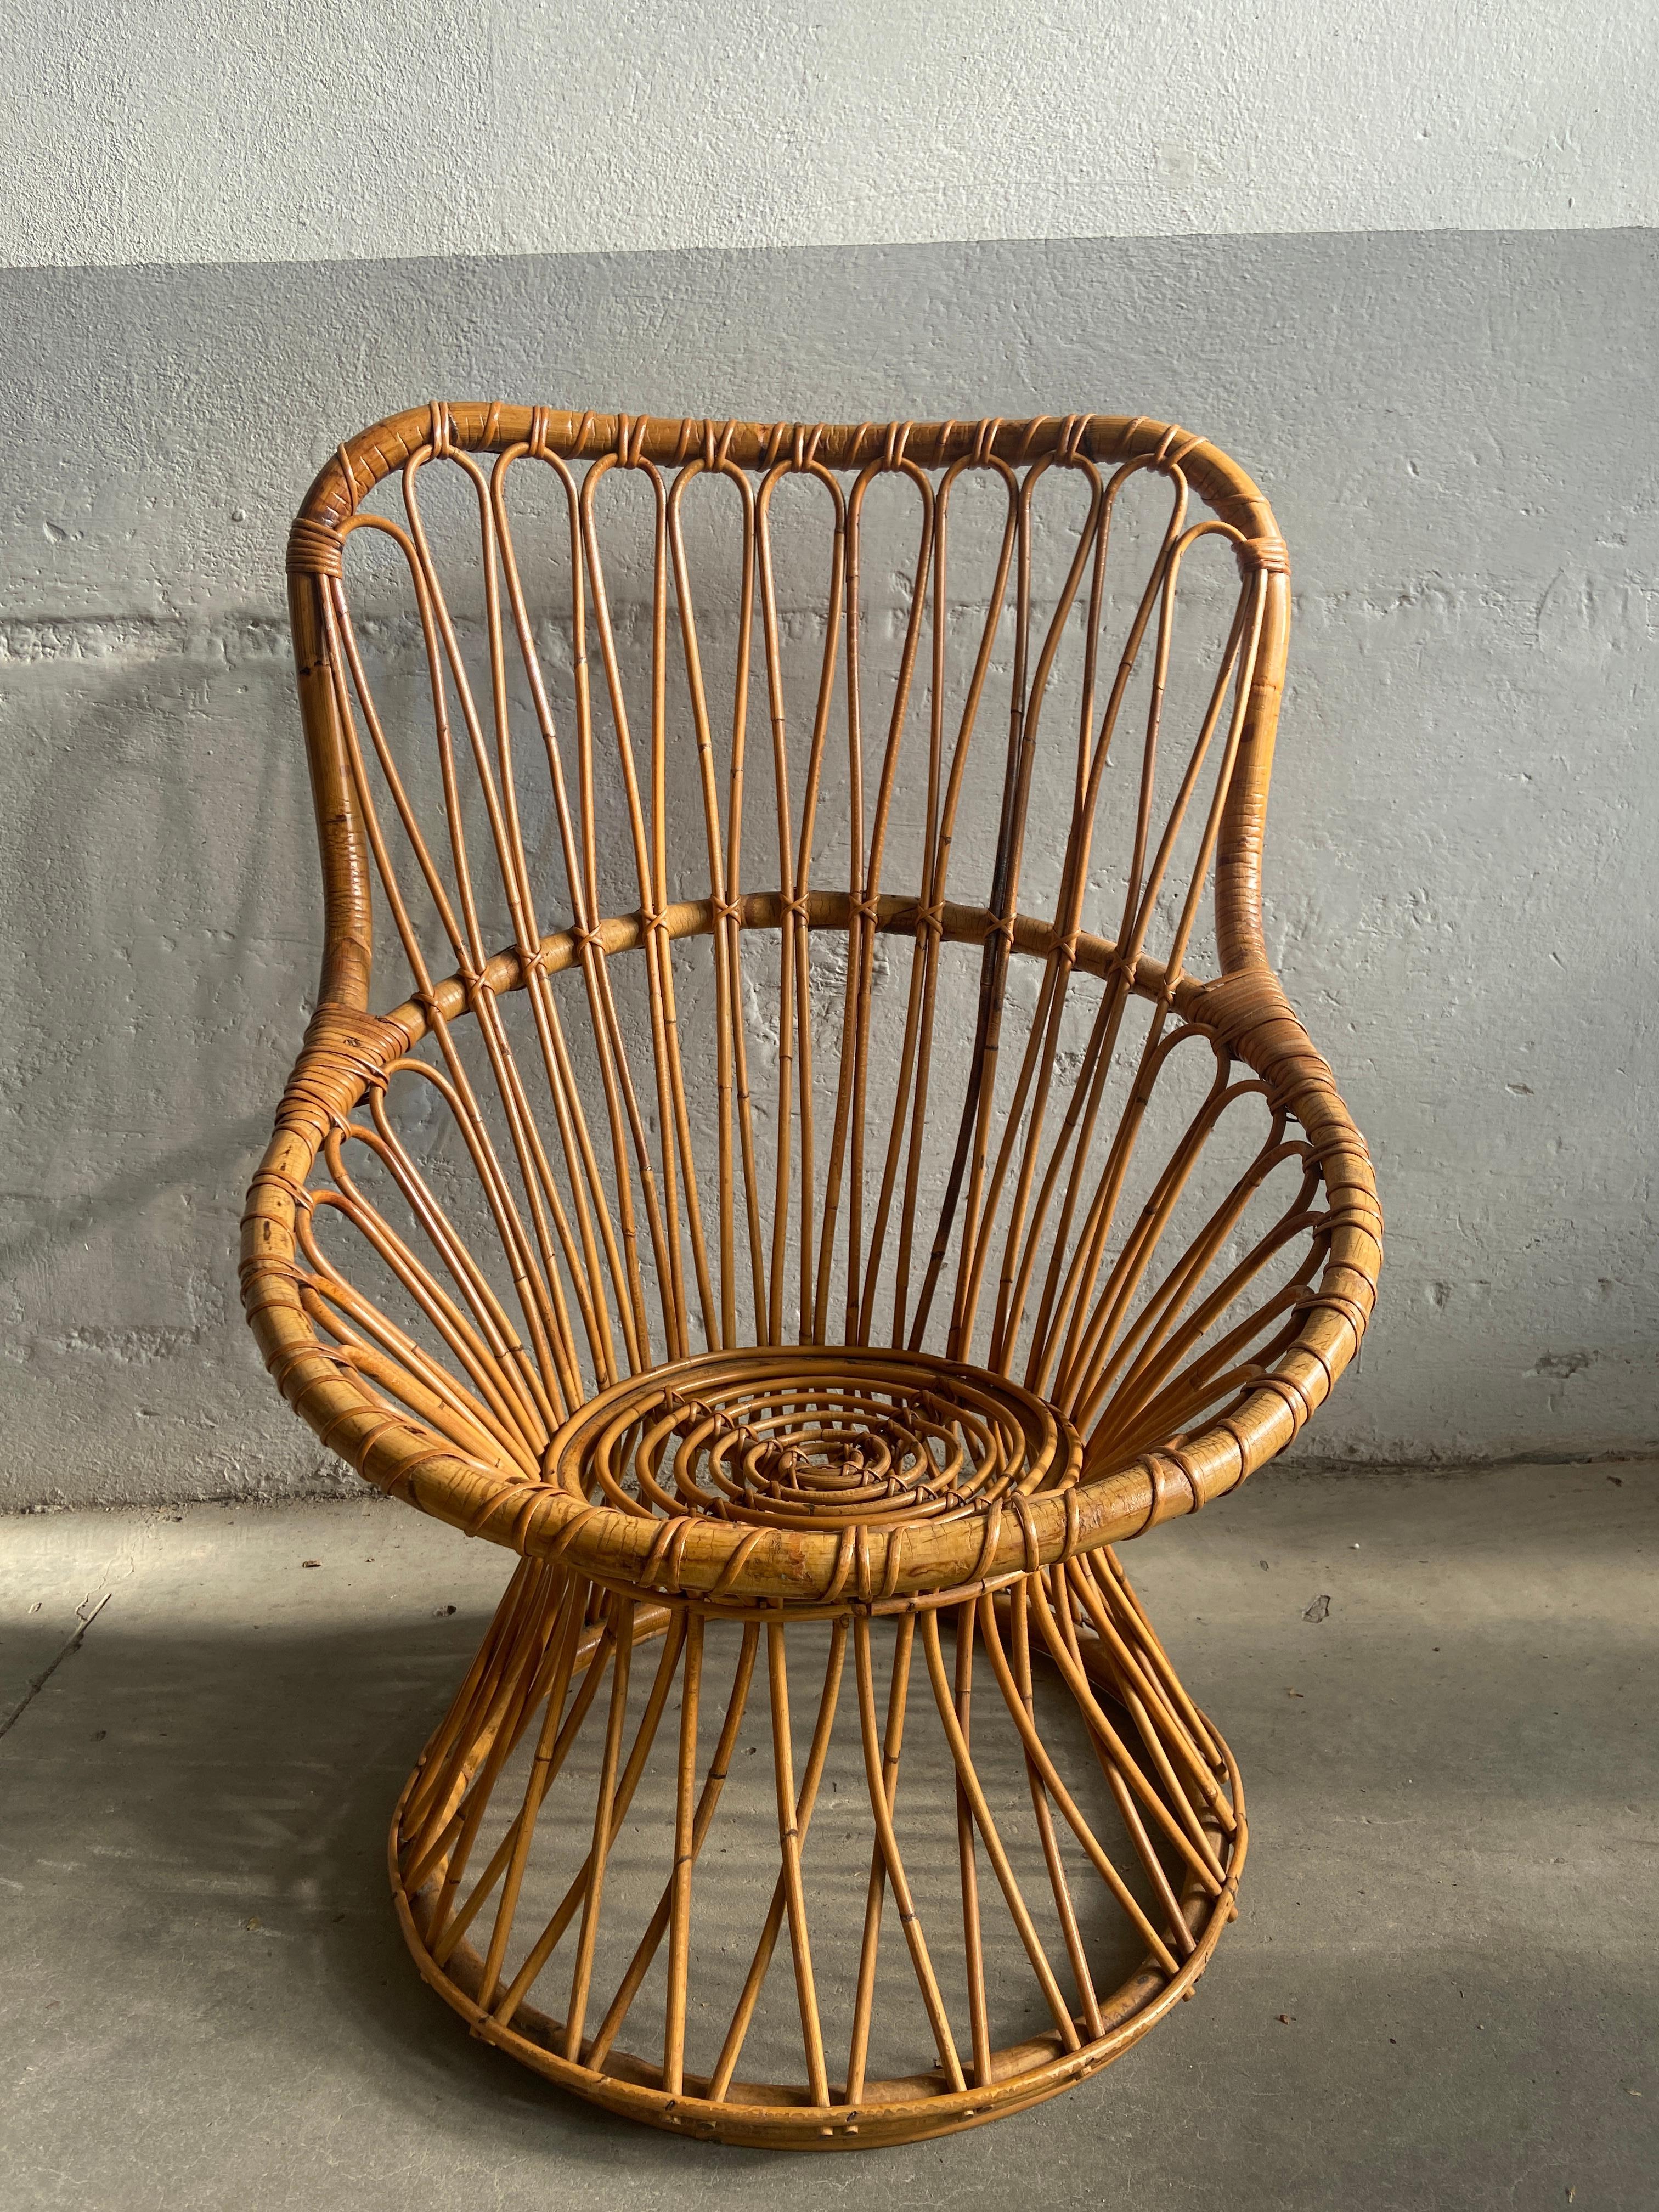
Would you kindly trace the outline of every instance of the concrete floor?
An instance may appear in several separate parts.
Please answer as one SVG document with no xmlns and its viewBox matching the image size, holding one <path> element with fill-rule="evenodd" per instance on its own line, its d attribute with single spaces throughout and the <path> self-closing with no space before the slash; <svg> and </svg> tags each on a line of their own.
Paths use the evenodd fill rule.
<svg viewBox="0 0 1659 2212">
<path fill-rule="evenodd" d="M 0 2197 L 8 2208 L 356 2208 L 769 2206 L 1001 2207 L 1019 2191 L 1059 2207 L 1434 2209 L 1659 2207 L 1659 1741 L 1654 1727 L 1659 1468 L 1533 1468 L 1435 1479 L 1269 1477 L 1194 1522 L 1168 1526 L 1127 1559 L 1188 1682 L 1226 1729 L 1247 1778 L 1253 1835 L 1241 1911 L 1195 1999 L 1103 2076 L 1033 2113 L 915 2149 L 804 2160 L 674 2142 L 590 2112 L 476 2042 L 418 1980 L 392 1925 L 380 1854 L 389 1806 L 505 1579 L 506 1557 L 378 1500 L 300 1507 L 16 1517 L 1 1523 L 0 1917 L 9 1996 L 0 2021 Z"/>
</svg>

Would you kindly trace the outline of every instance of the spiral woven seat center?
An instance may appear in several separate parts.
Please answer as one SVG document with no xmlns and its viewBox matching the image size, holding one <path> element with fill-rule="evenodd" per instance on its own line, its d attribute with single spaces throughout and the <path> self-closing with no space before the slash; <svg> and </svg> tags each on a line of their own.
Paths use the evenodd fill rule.
<svg viewBox="0 0 1659 2212">
<path fill-rule="evenodd" d="M 572 1494 L 674 1522 L 702 1517 L 756 1528 L 830 1533 L 984 1516 L 994 1504 L 1075 1477 L 1080 1448 L 1071 1425 L 1036 1396 L 1000 1376 L 927 1355 L 860 1347 L 795 1347 L 713 1352 L 623 1381 L 591 1401 L 551 1442 L 544 1464 L 546 1475 Z"/>
</svg>

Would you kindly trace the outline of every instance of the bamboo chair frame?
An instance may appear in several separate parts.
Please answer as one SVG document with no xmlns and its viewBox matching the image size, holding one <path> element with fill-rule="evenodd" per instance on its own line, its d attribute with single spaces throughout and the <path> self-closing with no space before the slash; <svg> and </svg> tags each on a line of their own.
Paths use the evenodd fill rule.
<svg viewBox="0 0 1659 2212">
<path fill-rule="evenodd" d="M 422 1973 L 481 2036 L 610 2110 L 686 2134 L 808 2148 L 910 2141 L 1021 2109 L 1104 2066 L 1191 1991 L 1231 1917 L 1248 1832 L 1232 1755 L 1179 1682 L 1111 1547 L 1229 1492 L 1291 1442 L 1358 1349 L 1375 1298 L 1382 1224 L 1366 1149 L 1266 958 L 1259 902 L 1264 821 L 1290 616 L 1288 558 L 1267 501 L 1224 453 L 1179 428 L 1114 416 L 852 426 L 708 422 L 434 402 L 342 445 L 307 495 L 289 541 L 290 610 L 322 863 L 326 940 L 317 1006 L 244 1216 L 244 1304 L 270 1373 L 312 1431 L 376 1487 L 520 1556 L 490 1632 L 397 1808 L 389 1860 L 401 1924 Z M 765 1705 L 775 1803 L 775 1880 L 726 2033 L 698 2069 L 687 2056 L 697 1875 L 745 1722 Z M 843 1705 L 863 1767 L 870 1869 L 845 2060 L 828 2047 L 815 1960 L 813 1816 Z M 419 818 L 344 580 L 362 530 L 405 564 L 442 792 L 436 823 Z M 673 1769 L 658 1902 L 608 2002 L 597 1969 L 617 1840 L 657 1752 Z M 781 668 L 793 634 L 774 559 L 776 496 L 792 478 L 823 503 L 829 573 L 805 729 L 793 728 Z M 1182 568 L 1209 538 L 1232 554 L 1237 595 L 1172 793 L 1170 689 Z M 568 537 L 568 709 L 559 708 L 508 503 L 524 471 L 545 471 Z M 737 562 L 722 590 L 737 676 L 726 720 L 708 680 L 687 510 L 700 477 L 735 501 Z M 884 478 L 913 500 L 916 554 L 886 629 L 896 649 L 884 685 L 871 676 L 866 505 Z M 955 1838 L 965 2039 L 925 1935 L 901 1837 L 929 1822 Z M 422 507 L 423 471 L 456 470 L 482 548 L 483 609 L 471 665 Z M 1167 502 L 1114 670 L 1103 646 L 1115 516 L 1135 480 Z M 1119 928 L 1085 929 L 1100 867 L 1095 830 L 1114 741 L 1139 755 Z M 914 2071 L 872 2075 L 890 1891 L 927 2035 Z M 1005 501 L 988 588 L 952 647 L 951 532 L 970 477 Z M 395 1088 L 442 1117 L 500 1250 L 480 1254 L 389 1103 Z M 606 571 L 606 477 L 621 471 L 648 495 L 649 589 L 629 617 Z M 775 1957 L 799 2008 L 802 2079 L 753 2082 L 738 2069 Z M 1010 1728 L 1030 1799 L 1026 1884 L 984 1778 L 975 1712 Z M 1136 1216 L 1125 1195 L 1163 1084 L 1197 1051 L 1211 1068 Z M 995 765 L 989 896 L 954 898 L 973 745 Z M 1048 2025 L 997 2050 L 988 1914 L 1028 1967 Z M 1182 1215 L 1218 1127 L 1248 1105 L 1266 1133 L 1193 1227 Z M 939 1096 L 945 965 L 979 980 L 961 1092 Z M 938 1725 L 951 1784 L 898 1808 L 907 1710 Z M 846 882 L 814 878 L 832 730 L 844 742 Z M 1034 584 L 1056 483 L 1082 505 L 1048 612 Z M 372 1008 L 377 896 L 415 983 L 401 1004 Z M 1097 1989 L 1091 1931 L 1109 1908 L 1141 1960 L 1111 1994 Z M 1029 818 L 1045 745 L 1073 761 L 1065 830 Z M 813 1632 L 826 1656 L 804 1764 L 789 1677 Z M 562 1850 L 572 1879 L 526 1948 L 525 1885 Z M 776 797 L 773 882 L 750 875 L 759 763 Z M 906 947 L 905 1018 L 884 1063 L 872 1012 Z M 814 1018 L 812 961 L 826 945 L 842 964 L 839 1025 Z M 1054 1700 L 1080 1722 L 1099 1774 L 1062 1773 Z M 1079 657 L 1076 726 L 1062 738 L 1050 696 L 1067 637 Z M 525 728 L 550 794 L 545 839 L 526 829 Z M 1020 888 L 1043 843 L 1059 864 L 1050 913 L 1024 911 Z M 549 1812 L 583 1744 L 599 1771 L 574 1814 Z M 324 1222 L 359 1237 L 372 1291 L 322 1249 Z M 1006 745 L 975 723 L 1002 670 L 1011 707 Z M 904 807 L 921 821 L 919 872 L 891 880 Z M 619 856 L 638 887 L 632 910 L 606 911 L 604 869 Z M 704 1671 L 720 1637 L 738 1639 L 723 1708 Z M 532 2000 L 556 1953 L 569 1994 L 556 2017 Z M 486 941 L 484 878 L 510 921 L 510 942 Z M 686 840 L 703 854 L 696 896 L 675 880 Z M 383 483 L 402 487 L 403 520 L 365 504 Z M 1188 967 L 1207 915 L 1217 973 Z M 632 1655 L 662 1640 L 644 1702 Z M 1120 1061 L 1128 1093 L 1115 1128 L 1104 1100 Z M 611 832 L 595 790 L 606 774 L 622 794 Z M 814 1085 L 834 1082 L 828 1132 L 814 1121 Z M 672 795 L 684 757 L 702 811 Z M 1085 1043 L 1065 1044 L 1088 993 Z"/>
</svg>

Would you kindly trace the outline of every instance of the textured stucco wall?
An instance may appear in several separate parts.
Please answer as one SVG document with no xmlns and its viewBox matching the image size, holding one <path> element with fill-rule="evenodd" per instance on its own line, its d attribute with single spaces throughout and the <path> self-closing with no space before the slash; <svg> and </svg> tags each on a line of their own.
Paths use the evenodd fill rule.
<svg viewBox="0 0 1659 2212">
<path fill-rule="evenodd" d="M 1633 1449 L 1656 1438 L 1652 1157 L 1637 1112 L 1659 1077 L 1648 989 L 1657 835 L 1650 769 L 1659 605 L 1659 447 L 1648 398 L 1659 334 L 1654 238 L 1634 232 L 1205 239 L 16 273 L 0 280 L 11 363 L 0 382 L 6 602 L 0 624 L 0 1012 L 14 1062 L 0 1109 L 0 1296 L 6 1303 L 0 1503 L 276 1491 L 330 1480 L 322 1457 L 263 1379 L 235 1308 L 234 1241 L 242 1190 L 301 1026 L 319 943 L 311 834 L 282 612 L 281 539 L 296 497 L 335 435 L 434 392 L 811 417 L 1141 408 L 1201 428 L 1241 457 L 1273 496 L 1294 555 L 1297 617 L 1268 861 L 1271 946 L 1373 1146 L 1392 1229 L 1384 1301 L 1371 1346 L 1308 1441 L 1321 1456 L 1414 1461 Z"/>
<path fill-rule="evenodd" d="M 1651 124 L 1659 16 L 1644 0 L 1516 0 L 1449 8 L 1434 0 L 970 0 L 949 9 L 916 0 L 708 0 L 677 9 L 628 0 L 296 0 L 264 9 L 208 0 L 158 0 L 137 16 L 107 0 L 12 0 L 0 42 L 0 265 L 215 261 L 1273 231 L 1594 227 L 1659 220 L 1659 145 Z"/>
</svg>

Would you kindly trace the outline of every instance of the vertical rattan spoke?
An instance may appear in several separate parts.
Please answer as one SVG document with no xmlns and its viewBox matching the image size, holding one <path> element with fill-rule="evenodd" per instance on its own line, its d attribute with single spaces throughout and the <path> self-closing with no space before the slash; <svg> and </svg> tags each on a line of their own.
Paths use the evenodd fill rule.
<svg viewBox="0 0 1659 2212">
<path fill-rule="evenodd" d="M 670 1925 L 684 1880 L 689 1895 L 690 1872 L 702 1850 L 731 1770 L 731 1761 L 746 1705 L 758 1648 L 759 1629 L 751 1624 L 744 1628 L 739 1656 L 720 1731 L 692 1820 L 689 1852 L 684 1859 L 679 1856 L 678 1807 L 675 1865 L 652 1918 L 590 2046 L 589 2064 L 600 2069 Z M 683 1964 L 677 1977 L 671 1963 L 671 1991 L 678 1985 L 682 2033 L 688 1972 Z"/>
<path fill-rule="evenodd" d="M 1091 2037 L 1103 2033 L 1097 2002 L 1048 1797 L 1040 1772 L 1028 1753 L 1025 1759 L 1026 1776 L 1047 1872 L 1084 2022 Z M 1027 1596 L 1024 1584 L 1016 1585 L 1011 1597 L 1012 1670 L 1016 1686 L 1033 1731 L 1038 1727 L 1031 1674 Z"/>
<path fill-rule="evenodd" d="M 489 1793 L 486 1788 L 471 1807 L 464 1801 L 478 1768 L 493 1760 L 495 1772 L 516 1739 L 515 1723 L 520 1725 L 531 1709 L 529 1685 L 544 1655 L 542 1630 L 546 1569 L 539 1566 L 515 1596 L 516 1631 L 507 1648 L 507 1663 L 488 1679 L 489 1703 L 477 1723 L 456 1742 L 431 1795 L 425 1799 L 423 1824 L 410 1835 L 407 1846 L 409 1879 L 418 1887 L 452 1847 Z M 453 1866 L 451 1872 L 458 1881 L 460 1869 Z"/>
<path fill-rule="evenodd" d="M 887 1880 L 887 1862 L 878 1832 L 871 1856 L 846 2085 L 847 2101 L 856 2104 L 862 2095 L 875 1993 L 877 1961 Z M 896 1802 L 914 1635 L 914 1619 L 903 1616 L 896 1628 L 887 1714 L 881 1753 L 881 1785 L 887 1818 L 890 1823 Z"/>
<path fill-rule="evenodd" d="M 930 1677 L 957 1771 L 1020 1940 L 1065 2048 L 1076 2049 L 1079 2044 L 1075 2027 L 1016 1879 L 957 1719 L 940 1649 L 937 1612 L 930 1610 L 922 1616 L 924 1644 Z"/>
<path fill-rule="evenodd" d="M 508 2020 L 544 1967 L 580 1908 L 583 1917 L 574 1975 L 585 2001 L 608 1851 L 631 1802 L 652 1749 L 686 1636 L 686 1617 L 682 1613 L 673 1617 L 627 1761 L 602 1803 L 608 1802 L 610 1813 L 602 1849 L 597 1841 L 599 1816 L 595 1819 L 596 1841 L 554 1914 L 533 1945 L 507 1993 L 497 2007 L 498 2016 Z M 611 1761 L 613 1730 L 619 1730 L 617 1698 L 626 1708 L 628 1669 L 613 1668 L 612 1698 L 605 1742 L 605 1760 Z M 556 1768 L 568 1741 L 562 1730 L 552 1753 Z M 573 1703 L 570 1722 L 579 1728 L 585 1708 Z M 596 1689 L 599 1674 L 590 1667 L 590 1680 Z"/>
<path fill-rule="evenodd" d="M 684 1650 L 677 1784 L 667 1995 L 663 2073 L 665 2088 L 676 2094 L 683 2086 L 692 1868 L 696 1846 L 693 1795 L 697 1765 L 697 1735 L 703 1641 L 703 1618 L 694 1613 L 690 1619 Z"/>
<path fill-rule="evenodd" d="M 988 1599 L 981 1601 L 981 1637 L 1006 1704 L 1032 1765 L 1096 1869 L 1158 1963 L 1171 1975 L 1177 1972 L 1177 1963 L 1146 1917 L 1103 1845 L 1098 1841 L 1060 1778 L 1050 1755 L 1025 1711 L 1018 1687 L 1001 1644 L 993 1601 Z M 1109 1746 L 1115 1765 L 1127 1776 L 1133 1773 L 1149 1802 L 1158 1802 L 1113 1737 Z"/>
<path fill-rule="evenodd" d="M 475 1915 L 501 1880 L 502 1888 L 482 1977 L 479 2003 L 486 2010 L 492 2002 L 512 1926 L 541 1802 L 558 1771 L 561 1727 L 580 1632 L 585 1586 L 574 1581 L 566 1589 L 548 1648 L 555 1656 L 554 1669 L 524 1802 L 465 1906 L 454 1915 L 433 1949 L 441 1961 L 464 1936 Z"/>
<path fill-rule="evenodd" d="M 789 1716 L 785 1633 L 781 1624 L 769 1623 L 767 1629 L 774 1760 L 783 1884 L 807 2069 L 809 2093 L 813 2105 L 825 2105 L 830 2101 L 822 2032 L 815 1988 L 800 1860 L 800 1840 Z"/>
<path fill-rule="evenodd" d="M 727 2094 L 789 1901 L 787 1875 L 781 1871 L 742 1990 L 719 2057 L 708 2093 L 711 2101 L 719 2102 Z M 797 1855 L 806 1838 L 831 1737 L 844 1661 L 848 1625 L 844 1616 L 835 1621 L 813 1736 L 793 1811 Z"/>
<path fill-rule="evenodd" d="M 946 2014 L 898 1848 L 890 1811 L 880 1741 L 878 1735 L 868 1616 L 859 1614 L 854 1623 L 855 1669 L 866 1778 L 876 1831 L 887 1882 L 891 1886 L 908 1953 L 935 2041 L 940 2066 L 952 2089 L 962 2089 L 965 2085 Z M 936 1638 L 936 1617 L 929 1611 L 922 1619 Z M 858 2101 L 849 2078 L 848 2102 Z"/>
<path fill-rule="evenodd" d="M 975 1843 L 974 1808 L 960 1771 L 956 1779 L 959 1876 L 962 1888 L 965 1963 L 967 1973 L 975 2086 L 988 2087 L 991 2081 L 992 2056 Z M 971 1756 L 971 1698 L 975 1622 L 975 1608 L 971 1601 L 963 1603 L 956 1613 L 955 1708 L 963 1750 Z"/>
<path fill-rule="evenodd" d="M 1041 1577 L 1032 1577 L 1027 1585 L 1048 1654 L 1055 1662 L 1082 1711 L 1085 1720 L 1136 1799 L 1206 1887 L 1218 1894 L 1224 1877 L 1212 1845 L 1184 1793 L 1176 1794 L 1174 1810 L 1146 1774 L 1097 1700 L 1085 1674 L 1068 1649 L 1052 1614 Z M 1055 1790 L 1056 1802 L 1067 1802 L 1060 1790 Z"/>
<path fill-rule="evenodd" d="M 615 1798 L 621 1741 L 625 1717 L 632 1643 L 633 1602 L 624 1600 L 619 1605 L 617 1639 L 612 1657 L 612 1687 L 590 1851 L 584 1872 L 580 1926 L 563 2037 L 563 2056 L 574 2059 L 580 2051 L 586 2002 L 601 1905 L 605 1866 L 616 1826 Z"/>
</svg>

